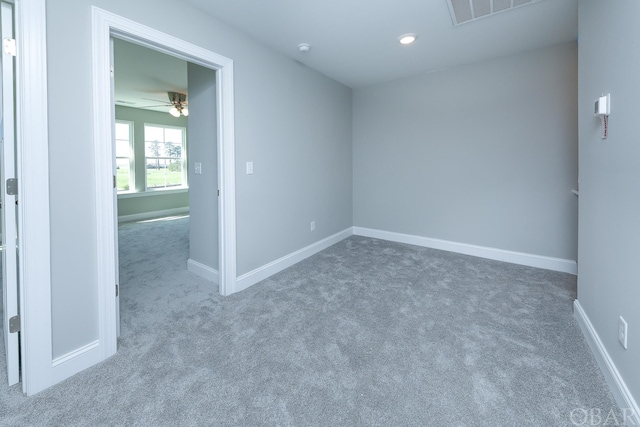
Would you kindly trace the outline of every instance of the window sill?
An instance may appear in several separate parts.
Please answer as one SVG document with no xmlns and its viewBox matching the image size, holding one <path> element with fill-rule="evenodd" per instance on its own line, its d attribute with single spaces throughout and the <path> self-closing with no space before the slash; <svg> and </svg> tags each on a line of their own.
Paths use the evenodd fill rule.
<svg viewBox="0 0 640 427">
<path fill-rule="evenodd" d="M 124 199 L 141 197 L 156 196 L 168 195 L 173 194 L 185 193 L 189 191 L 189 187 L 183 187 L 175 189 L 166 189 L 149 190 L 142 192 L 134 192 L 120 193 L 117 195 L 118 199 Z"/>
</svg>

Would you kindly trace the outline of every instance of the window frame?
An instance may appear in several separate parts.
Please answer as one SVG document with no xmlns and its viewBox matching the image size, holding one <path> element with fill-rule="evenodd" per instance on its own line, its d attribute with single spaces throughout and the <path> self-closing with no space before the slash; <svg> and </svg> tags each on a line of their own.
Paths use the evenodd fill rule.
<svg viewBox="0 0 640 427">
<path fill-rule="evenodd" d="M 144 171 L 144 193 L 165 192 L 188 189 L 189 187 L 188 182 L 187 163 L 187 127 L 145 122 L 143 130 Z M 148 158 L 146 149 L 147 143 L 153 141 L 147 141 L 147 127 L 153 127 L 165 129 L 177 129 L 181 131 L 181 165 L 182 185 L 166 187 L 153 187 L 149 188 L 147 181 L 148 176 L 147 169 L 147 162 Z M 175 159 L 172 157 L 161 156 L 155 157 L 155 156 L 150 159 Z"/>
<path fill-rule="evenodd" d="M 136 192 L 135 179 L 135 134 L 134 130 L 135 124 L 133 121 L 127 120 L 116 119 L 114 124 L 127 124 L 129 127 L 129 154 L 128 158 L 129 162 L 129 190 L 118 190 L 116 184 L 116 190 L 117 194 L 127 194 Z M 124 159 L 125 157 L 121 156 L 117 156 L 117 143 L 118 139 L 116 138 L 115 125 L 114 127 L 114 142 L 115 164 L 116 168 L 115 172 L 117 177 L 117 165 L 118 159 Z"/>
</svg>

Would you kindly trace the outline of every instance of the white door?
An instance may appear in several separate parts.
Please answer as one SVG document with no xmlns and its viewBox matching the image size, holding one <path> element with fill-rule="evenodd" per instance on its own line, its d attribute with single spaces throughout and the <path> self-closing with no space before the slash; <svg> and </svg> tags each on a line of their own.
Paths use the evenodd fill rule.
<svg viewBox="0 0 640 427">
<path fill-rule="evenodd" d="M 8 184 L 8 180 L 15 178 L 15 140 L 14 117 L 14 58 L 11 52 L 11 40 L 13 40 L 13 6 L 2 1 L 0 21 L 3 46 L 1 59 L 2 67 L 2 83 L 0 91 L 2 100 L 2 120 L 0 125 L 2 140 L 0 152 L 1 187 L 2 237 L 3 322 L 8 382 L 10 386 L 20 381 L 20 372 L 19 332 L 10 332 L 14 324 L 10 319 L 18 319 L 18 309 L 17 238 L 16 191 L 12 190 L 13 185 Z"/>
<path fill-rule="evenodd" d="M 118 211 L 117 188 L 116 182 L 117 170 L 115 139 L 115 104 L 112 104 L 111 109 L 112 147 L 112 157 L 113 167 L 112 165 L 113 180 L 114 216 L 113 214 L 115 231 L 114 233 L 115 259 L 115 279 L 116 287 L 115 291 L 116 299 L 115 305 L 116 309 L 116 336 L 120 337 L 119 287 L 120 280 L 119 277 L 119 255 L 118 232 Z M 115 81 L 114 76 L 115 72 L 114 59 L 114 41 L 112 37 L 110 37 L 110 57 L 111 79 L 111 100 L 115 100 Z"/>
</svg>

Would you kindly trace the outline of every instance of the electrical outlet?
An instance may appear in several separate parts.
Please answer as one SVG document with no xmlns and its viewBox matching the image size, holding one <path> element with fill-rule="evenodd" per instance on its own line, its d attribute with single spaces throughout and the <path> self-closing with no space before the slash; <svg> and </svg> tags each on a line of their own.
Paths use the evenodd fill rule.
<svg viewBox="0 0 640 427">
<path fill-rule="evenodd" d="M 310 226 L 310 231 L 314 231 L 315 229 L 315 221 L 311 221 Z"/>
<path fill-rule="evenodd" d="M 625 349 L 627 349 L 627 345 L 628 327 L 627 323 L 623 318 L 622 316 L 619 317 L 618 334 L 618 338 L 620 342 Z"/>
</svg>

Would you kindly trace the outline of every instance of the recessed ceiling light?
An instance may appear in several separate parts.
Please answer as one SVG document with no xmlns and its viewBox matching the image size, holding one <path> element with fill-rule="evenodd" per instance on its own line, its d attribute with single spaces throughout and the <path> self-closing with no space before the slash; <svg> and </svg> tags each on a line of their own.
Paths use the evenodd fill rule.
<svg viewBox="0 0 640 427">
<path fill-rule="evenodd" d="M 417 35 L 414 33 L 409 33 L 399 37 L 399 42 L 404 45 L 408 45 L 413 43 L 417 40 Z"/>
</svg>

